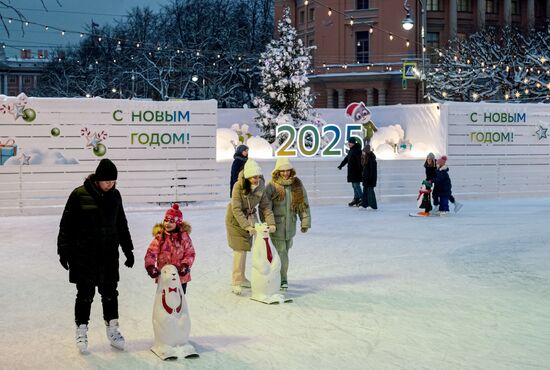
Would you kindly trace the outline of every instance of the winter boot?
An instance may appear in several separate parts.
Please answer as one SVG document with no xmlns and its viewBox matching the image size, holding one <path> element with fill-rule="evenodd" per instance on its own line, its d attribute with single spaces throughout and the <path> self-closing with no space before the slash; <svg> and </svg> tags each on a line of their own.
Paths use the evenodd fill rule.
<svg viewBox="0 0 550 370">
<path fill-rule="evenodd" d="M 234 293 L 236 295 L 241 295 L 242 291 L 241 285 L 233 285 L 232 288 L 232 293 Z"/>
<path fill-rule="evenodd" d="M 360 199 L 356 204 L 355 206 L 360 207 L 362 206 L 362 200 Z"/>
<path fill-rule="evenodd" d="M 243 288 L 251 288 L 251 282 L 247 279 L 246 279 L 239 285 Z"/>
<path fill-rule="evenodd" d="M 88 336 L 87 338 L 88 326 L 85 324 L 80 324 L 76 329 L 76 345 L 77 347 L 81 353 L 85 353 L 87 352 L 88 344 Z"/>
<path fill-rule="evenodd" d="M 108 322 L 106 320 L 106 333 L 111 345 L 117 349 L 124 350 L 125 343 L 125 339 L 119 331 L 118 319 L 113 319 Z"/>
<path fill-rule="evenodd" d="M 426 217 L 430 216 L 430 213 L 428 212 L 418 212 L 417 214 L 420 216 Z"/>
<path fill-rule="evenodd" d="M 463 204 L 455 201 L 454 206 L 454 212 L 457 213 L 458 213 L 463 206 Z"/>
<path fill-rule="evenodd" d="M 280 290 L 282 291 L 286 291 L 288 288 L 288 283 L 286 281 L 282 281 L 281 283 Z"/>
</svg>

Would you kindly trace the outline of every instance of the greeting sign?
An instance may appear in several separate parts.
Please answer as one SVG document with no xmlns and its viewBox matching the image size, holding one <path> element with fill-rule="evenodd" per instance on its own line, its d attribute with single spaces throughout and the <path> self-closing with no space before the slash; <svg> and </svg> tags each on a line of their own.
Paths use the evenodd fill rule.
<svg viewBox="0 0 550 370">
<path fill-rule="evenodd" d="M 518 156 L 522 155 L 543 156 L 550 154 L 550 141 L 548 137 L 548 129 L 550 125 L 550 107 L 543 104 L 494 104 L 472 103 L 463 103 L 459 104 L 450 104 L 446 107 L 448 111 L 449 149 L 449 154 L 454 155 L 483 156 Z"/>
<path fill-rule="evenodd" d="M 0 96 L 0 141 L 4 142 L 11 138 L 18 146 L 17 154 L 6 160 L 4 165 L 15 164 L 22 164 L 25 159 L 28 164 L 63 164 L 78 163 L 82 161 L 96 161 L 102 157 L 108 157 L 113 160 L 124 160 L 128 162 L 148 160 L 154 161 L 165 160 L 177 161 L 186 160 L 215 160 L 215 153 L 217 118 L 217 101 L 192 101 L 163 102 L 77 98 L 73 99 L 51 98 L 28 98 L 22 93 L 19 97 Z"/>
</svg>

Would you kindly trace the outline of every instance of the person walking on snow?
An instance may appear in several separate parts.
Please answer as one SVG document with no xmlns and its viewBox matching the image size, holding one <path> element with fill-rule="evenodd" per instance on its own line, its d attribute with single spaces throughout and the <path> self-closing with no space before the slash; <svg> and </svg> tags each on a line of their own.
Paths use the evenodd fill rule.
<svg viewBox="0 0 550 370">
<path fill-rule="evenodd" d="M 248 159 L 248 154 L 249 148 L 245 145 L 239 145 L 236 149 L 234 156 L 233 155 L 234 160 L 232 164 L 231 170 L 230 187 L 230 198 L 231 198 L 233 186 L 238 179 L 238 175 L 243 168 L 245 164 Z"/>
<path fill-rule="evenodd" d="M 179 204 L 175 203 L 166 211 L 163 223 L 157 223 L 153 228 L 153 239 L 150 244 L 144 257 L 145 267 L 149 276 L 157 281 L 161 269 L 168 264 L 174 265 L 177 269 L 184 294 L 186 294 L 187 283 L 192 280 L 190 271 L 195 259 L 195 250 L 191 239 L 189 235 L 191 231 L 191 225 L 183 220 L 182 213 L 179 208 Z"/>
<path fill-rule="evenodd" d="M 354 193 L 354 198 L 347 206 L 360 206 L 361 204 L 362 193 L 361 188 L 362 175 L 361 154 L 361 145 L 359 140 L 353 136 L 348 140 L 349 152 L 338 167 L 340 171 L 346 164 L 348 165 L 347 174 L 347 182 L 352 184 L 352 186 Z"/>
<path fill-rule="evenodd" d="M 125 340 L 119 331 L 118 298 L 117 286 L 119 279 L 119 244 L 126 258 L 125 265 L 130 269 L 134 263 L 133 246 L 120 194 L 116 188 L 117 168 L 109 159 L 102 159 L 93 174 L 89 175 L 82 186 L 75 188 L 69 196 L 61 219 L 57 245 L 57 250 L 62 267 L 69 271 L 69 282 L 76 284 L 77 293 L 75 304 L 76 344 L 81 352 L 86 352 L 88 345 L 88 324 L 96 286 L 101 296 L 107 337 L 113 347 L 124 350 Z"/>
<path fill-rule="evenodd" d="M 260 166 L 253 159 L 249 159 L 245 164 L 244 169 L 239 173 L 239 177 L 232 190 L 232 196 L 231 201 L 228 205 L 226 213 L 225 222 L 229 248 L 233 248 L 232 287 L 232 293 L 240 295 L 242 291 L 242 287 L 251 288 L 250 282 L 245 276 L 246 252 L 250 251 L 252 247 L 252 238 L 255 233 L 255 224 L 259 221 L 255 210 L 258 208 L 269 227 L 269 232 L 273 234 L 276 230 L 275 221 L 271 207 L 271 202 L 265 192 L 265 183 Z"/>
<path fill-rule="evenodd" d="M 293 239 L 296 233 L 296 228 L 297 216 L 301 220 L 300 229 L 303 234 L 311 227 L 311 215 L 305 188 L 300 180 L 296 175 L 295 169 L 287 158 L 279 158 L 272 173 L 272 179 L 266 187 L 266 193 L 271 201 L 273 213 L 276 224 L 276 231 L 271 235 L 271 239 L 277 251 L 281 261 L 281 289 L 285 291 L 288 287 L 288 280 L 287 275 L 289 264 L 289 251 L 293 244 Z"/>
</svg>

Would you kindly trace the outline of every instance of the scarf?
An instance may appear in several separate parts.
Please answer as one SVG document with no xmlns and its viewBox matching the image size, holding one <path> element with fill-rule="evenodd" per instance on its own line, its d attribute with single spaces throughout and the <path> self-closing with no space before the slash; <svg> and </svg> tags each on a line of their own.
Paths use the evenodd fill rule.
<svg viewBox="0 0 550 370">
<path fill-rule="evenodd" d="M 291 186 L 291 211 L 295 213 L 301 213 L 308 209 L 309 205 L 305 201 L 302 183 L 297 177 L 291 177 L 286 180 L 279 176 L 273 178 L 273 183 L 276 191 L 276 195 L 275 200 L 281 201 L 285 201 L 285 186 Z"/>
</svg>

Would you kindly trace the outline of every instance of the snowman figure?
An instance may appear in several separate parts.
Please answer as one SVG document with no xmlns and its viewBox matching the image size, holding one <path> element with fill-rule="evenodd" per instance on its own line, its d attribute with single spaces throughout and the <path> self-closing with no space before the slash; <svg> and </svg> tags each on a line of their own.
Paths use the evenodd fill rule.
<svg viewBox="0 0 550 370">
<path fill-rule="evenodd" d="M 346 111 L 346 116 L 351 118 L 354 123 L 358 123 L 362 125 L 362 130 L 364 138 L 365 143 L 369 144 L 374 134 L 378 129 L 374 122 L 371 119 L 372 115 L 370 111 L 363 102 L 353 102 L 347 106 Z"/>
</svg>

